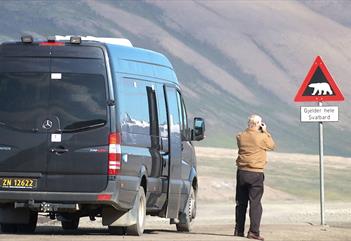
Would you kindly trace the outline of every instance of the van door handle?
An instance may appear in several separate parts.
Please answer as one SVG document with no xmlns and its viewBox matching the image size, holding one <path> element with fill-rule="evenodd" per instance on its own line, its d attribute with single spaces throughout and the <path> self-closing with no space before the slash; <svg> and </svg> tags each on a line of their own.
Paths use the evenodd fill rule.
<svg viewBox="0 0 351 241">
<path fill-rule="evenodd" d="M 69 150 L 65 148 L 52 148 L 51 147 L 50 152 L 60 154 L 68 152 Z"/>
<path fill-rule="evenodd" d="M 163 153 L 168 153 L 169 151 L 169 146 L 168 148 L 169 143 L 168 142 L 168 138 L 161 137 L 160 140 L 160 151 L 165 152 Z"/>
</svg>

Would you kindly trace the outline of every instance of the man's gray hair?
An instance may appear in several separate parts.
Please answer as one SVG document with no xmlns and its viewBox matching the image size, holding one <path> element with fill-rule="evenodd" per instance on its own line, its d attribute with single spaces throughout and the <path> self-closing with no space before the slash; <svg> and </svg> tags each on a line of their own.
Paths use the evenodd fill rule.
<svg viewBox="0 0 351 241">
<path fill-rule="evenodd" d="M 248 121 L 248 126 L 249 128 L 254 127 L 260 125 L 261 125 L 262 121 L 262 118 L 258 115 L 254 114 L 254 115 L 249 116 Z"/>
</svg>

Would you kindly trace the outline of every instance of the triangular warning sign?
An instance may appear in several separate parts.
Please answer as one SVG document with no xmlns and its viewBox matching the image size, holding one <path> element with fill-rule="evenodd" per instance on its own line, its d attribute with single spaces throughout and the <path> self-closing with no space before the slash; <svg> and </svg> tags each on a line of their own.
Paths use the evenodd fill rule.
<svg viewBox="0 0 351 241">
<path fill-rule="evenodd" d="M 295 102 L 313 102 L 334 101 L 343 101 L 344 97 L 327 69 L 320 56 L 317 56 L 306 77 L 304 81 L 298 91 L 295 97 Z"/>
</svg>

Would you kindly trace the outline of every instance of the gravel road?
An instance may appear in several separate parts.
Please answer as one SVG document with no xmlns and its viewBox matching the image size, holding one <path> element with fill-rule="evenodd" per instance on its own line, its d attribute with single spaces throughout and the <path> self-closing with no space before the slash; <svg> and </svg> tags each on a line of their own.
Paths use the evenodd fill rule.
<svg viewBox="0 0 351 241">
<path fill-rule="evenodd" d="M 177 233 L 174 225 L 169 225 L 167 220 L 152 217 L 148 217 L 146 231 L 142 237 L 124 236 L 115 236 L 109 234 L 107 228 L 102 226 L 100 220 L 92 222 L 85 218 L 81 220 L 80 226 L 79 230 L 72 232 L 63 231 L 60 226 L 59 222 L 40 217 L 40 222 L 34 235 L 14 235 L 0 234 L 0 240 L 13 241 L 35 241 L 48 240 L 52 241 L 91 240 L 115 240 L 170 241 L 174 240 L 197 241 L 230 240 L 234 241 L 247 240 L 246 238 L 233 237 L 233 204 L 223 203 L 203 204 L 199 203 L 198 217 L 192 233 Z M 264 212 L 261 229 L 263 235 L 267 241 L 351 241 L 351 205 L 347 203 L 334 203 L 327 206 L 326 220 L 329 225 L 324 227 L 318 225 L 319 219 L 319 208 L 318 203 L 268 203 L 264 204 Z"/>
</svg>

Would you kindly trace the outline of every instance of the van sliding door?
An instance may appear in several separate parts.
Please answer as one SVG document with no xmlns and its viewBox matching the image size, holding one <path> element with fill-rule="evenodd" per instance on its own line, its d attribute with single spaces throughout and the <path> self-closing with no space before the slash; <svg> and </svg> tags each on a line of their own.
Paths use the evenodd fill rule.
<svg viewBox="0 0 351 241">
<path fill-rule="evenodd" d="M 181 177 L 181 159 L 182 155 L 181 148 L 180 118 L 177 96 L 177 91 L 174 87 L 165 86 L 165 91 L 167 103 L 168 121 L 169 145 L 169 155 L 168 186 L 168 201 L 166 217 L 169 218 L 177 218 L 179 210 L 180 203 L 181 189 L 182 184 Z"/>
<path fill-rule="evenodd" d="M 150 152 L 152 159 L 152 165 L 151 172 L 150 176 L 158 178 L 161 174 L 161 167 L 162 169 L 160 151 L 159 127 L 158 120 L 157 106 L 156 95 L 155 90 L 151 87 L 148 86 L 146 87 L 148 99 L 149 112 L 150 126 L 150 131 L 151 145 Z"/>
</svg>

